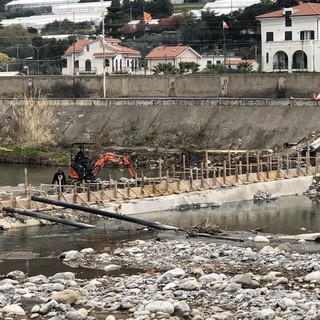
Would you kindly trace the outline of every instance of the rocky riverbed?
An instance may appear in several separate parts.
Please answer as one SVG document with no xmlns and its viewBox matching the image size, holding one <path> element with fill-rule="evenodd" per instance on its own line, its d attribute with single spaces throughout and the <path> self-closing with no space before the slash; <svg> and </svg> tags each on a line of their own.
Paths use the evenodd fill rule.
<svg viewBox="0 0 320 320">
<path fill-rule="evenodd" d="M 88 320 L 99 319 L 107 320 L 122 319 L 148 320 L 153 319 L 190 319 L 194 320 L 211 319 L 320 319 L 320 254 L 296 253 L 290 243 L 275 245 L 263 236 L 252 240 L 263 241 L 259 247 L 238 247 L 231 244 L 218 244 L 208 240 L 193 239 L 165 240 L 155 239 L 146 241 L 137 240 L 106 248 L 100 252 L 85 248 L 79 252 L 74 250 L 61 253 L 60 259 L 70 266 L 81 266 L 103 270 L 106 274 L 93 279 L 77 279 L 76 274 L 71 272 L 58 273 L 48 277 L 41 275 L 30 277 L 17 269 L 0 278 L 0 319 L 43 319 L 58 320 L 62 319 L 77 320 L 84 319 Z M 123 267 L 129 270 L 139 268 L 141 272 L 117 274 L 113 271 Z"/>
</svg>

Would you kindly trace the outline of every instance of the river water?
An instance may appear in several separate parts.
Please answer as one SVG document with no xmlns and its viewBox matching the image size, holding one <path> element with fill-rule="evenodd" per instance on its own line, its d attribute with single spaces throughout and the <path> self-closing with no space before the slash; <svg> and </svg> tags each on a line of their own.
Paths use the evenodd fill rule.
<svg viewBox="0 0 320 320">
<path fill-rule="evenodd" d="M 106 247 L 115 246 L 125 240 L 160 238 L 160 239 L 185 237 L 185 233 L 178 233 L 171 231 L 142 230 L 140 226 L 128 222 L 109 219 L 98 220 L 96 229 L 82 230 L 67 226 L 56 225 L 52 226 L 39 226 L 13 229 L 5 231 L 0 231 L 0 276 L 14 270 L 21 270 L 30 276 L 40 274 L 48 276 L 55 274 L 56 272 L 69 271 L 75 272 L 79 278 L 90 278 L 98 275 L 98 271 L 79 268 L 75 270 L 63 264 L 58 257 L 67 250 L 79 250 L 90 247 L 100 252 Z M 235 230 L 246 232 L 262 227 L 264 232 L 274 234 L 294 234 L 314 232 L 320 232 L 320 204 L 311 202 L 309 198 L 302 196 L 289 196 L 270 202 L 257 204 L 252 201 L 225 204 L 217 208 L 207 208 L 180 212 L 174 211 L 157 212 L 135 215 L 151 221 L 155 221 L 183 228 L 205 222 L 218 226 L 222 229 L 230 231 Z M 1 185 L 15 185 L 23 181 L 24 167 L 0 166 Z M 28 179 L 34 184 L 40 183 L 44 180 L 50 181 L 54 168 L 40 167 L 36 168 L 28 168 Z M 313 252 L 320 252 L 320 243 L 310 242 L 306 245 L 296 245 L 295 249 Z M 220 241 L 205 238 L 194 238 L 189 241 Z M 233 245 L 242 245 L 233 242 L 229 243 Z M 133 273 L 137 270 L 129 270 Z"/>
</svg>

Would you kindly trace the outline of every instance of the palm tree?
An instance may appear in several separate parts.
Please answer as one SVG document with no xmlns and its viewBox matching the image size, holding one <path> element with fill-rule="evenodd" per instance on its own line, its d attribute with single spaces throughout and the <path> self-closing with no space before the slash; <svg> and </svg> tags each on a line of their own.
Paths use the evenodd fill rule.
<svg viewBox="0 0 320 320">
<path fill-rule="evenodd" d="M 153 67 L 152 72 L 155 74 L 174 74 L 178 73 L 179 70 L 170 62 L 168 63 L 160 63 L 156 66 Z"/>
<path fill-rule="evenodd" d="M 238 64 L 237 67 L 238 71 L 245 73 L 249 73 L 252 72 L 253 67 L 251 67 L 253 66 L 249 64 L 251 63 L 246 62 L 242 62 Z"/>
</svg>

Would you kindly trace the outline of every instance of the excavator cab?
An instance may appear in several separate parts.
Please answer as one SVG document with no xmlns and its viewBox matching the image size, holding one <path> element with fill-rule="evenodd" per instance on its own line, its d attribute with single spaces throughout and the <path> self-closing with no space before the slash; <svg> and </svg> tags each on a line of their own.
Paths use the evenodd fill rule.
<svg viewBox="0 0 320 320">
<path fill-rule="evenodd" d="M 109 162 L 124 165 L 131 177 L 135 177 L 135 171 L 128 159 L 125 155 L 119 155 L 111 153 L 107 153 L 103 155 L 93 164 L 86 150 L 86 145 L 92 145 L 92 143 L 73 143 L 71 149 L 71 160 L 69 168 L 69 178 L 73 181 L 79 181 L 94 182 L 97 175 L 105 163 Z"/>
<path fill-rule="evenodd" d="M 95 178 L 92 171 L 93 167 L 91 160 L 87 153 L 85 149 L 86 145 L 92 145 L 89 143 L 73 143 L 71 149 L 71 159 L 69 169 L 69 178 L 73 180 L 88 181 L 93 181 L 96 179 Z"/>
</svg>

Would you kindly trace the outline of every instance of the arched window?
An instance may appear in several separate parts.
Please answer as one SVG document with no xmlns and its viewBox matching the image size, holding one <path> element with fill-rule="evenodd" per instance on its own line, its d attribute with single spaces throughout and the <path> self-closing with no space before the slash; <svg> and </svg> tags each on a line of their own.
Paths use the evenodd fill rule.
<svg viewBox="0 0 320 320">
<path fill-rule="evenodd" d="M 109 59 L 105 59 L 105 66 L 108 67 L 110 66 L 110 62 Z"/>
<path fill-rule="evenodd" d="M 122 60 L 120 60 L 120 71 L 122 71 Z"/>
<path fill-rule="evenodd" d="M 118 60 L 116 59 L 115 61 L 116 71 L 118 71 Z"/>
<path fill-rule="evenodd" d="M 90 61 L 89 59 L 85 61 L 85 71 L 91 71 L 91 59 Z"/>
<path fill-rule="evenodd" d="M 76 60 L 75 63 L 75 68 L 77 68 L 78 70 L 79 66 L 79 60 Z"/>
</svg>

